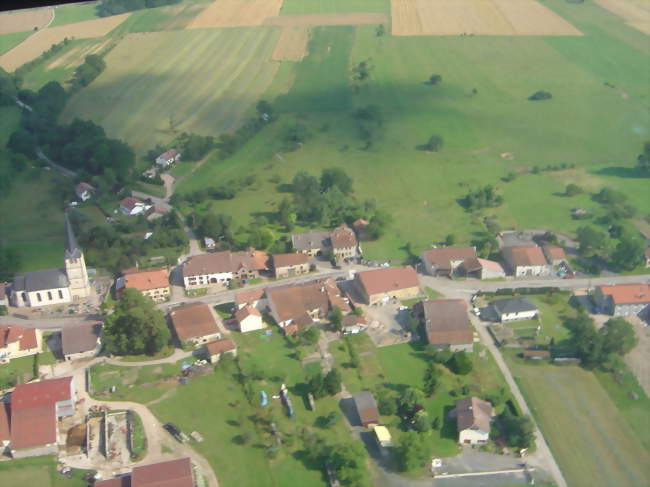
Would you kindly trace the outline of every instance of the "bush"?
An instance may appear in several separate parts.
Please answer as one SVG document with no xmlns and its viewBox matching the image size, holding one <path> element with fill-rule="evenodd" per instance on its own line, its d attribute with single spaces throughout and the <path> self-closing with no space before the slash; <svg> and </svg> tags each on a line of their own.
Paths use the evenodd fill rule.
<svg viewBox="0 0 650 487">
<path fill-rule="evenodd" d="M 546 91 L 541 90 L 536 92 L 527 99 L 531 101 L 545 100 L 553 98 L 551 93 Z"/>
<path fill-rule="evenodd" d="M 571 197 L 582 193 L 583 192 L 582 188 L 575 184 L 568 184 L 566 187 L 565 192 L 565 196 Z"/>
<path fill-rule="evenodd" d="M 463 351 L 452 354 L 454 355 L 452 357 L 446 364 L 451 371 L 458 375 L 466 375 L 470 373 L 473 369 L 473 365 L 471 360 L 469 356 Z"/>
</svg>

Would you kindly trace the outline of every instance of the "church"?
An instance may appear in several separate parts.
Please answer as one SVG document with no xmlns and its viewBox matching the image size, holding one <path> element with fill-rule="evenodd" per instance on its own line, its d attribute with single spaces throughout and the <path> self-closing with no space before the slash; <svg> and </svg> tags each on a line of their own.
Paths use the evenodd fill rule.
<svg viewBox="0 0 650 487">
<path fill-rule="evenodd" d="M 88 277 L 83 253 L 76 240 L 71 224 L 66 215 L 65 226 L 65 237 L 64 268 L 33 271 L 14 278 L 10 293 L 10 302 L 13 307 L 36 307 L 71 303 L 90 296 L 91 288 Z"/>
</svg>

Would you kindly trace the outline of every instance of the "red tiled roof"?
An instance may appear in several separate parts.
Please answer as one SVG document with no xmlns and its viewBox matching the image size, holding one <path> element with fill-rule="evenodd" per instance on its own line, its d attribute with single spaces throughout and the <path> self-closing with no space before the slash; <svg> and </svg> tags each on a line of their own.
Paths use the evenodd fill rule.
<svg viewBox="0 0 650 487">
<path fill-rule="evenodd" d="M 57 434 L 56 415 L 54 402 L 27 407 L 23 407 L 15 405 L 14 394 L 12 394 L 11 411 L 11 448 L 17 450 L 42 446 L 49 444 L 56 443 L 57 439 Z"/>
<path fill-rule="evenodd" d="M 131 487 L 194 487 L 194 485 L 191 462 L 189 458 L 182 459 L 163 462 L 134 468 L 132 473 L 131 482 Z"/>
<path fill-rule="evenodd" d="M 82 182 L 75 186 L 75 193 L 80 194 L 87 190 L 95 190 L 95 188 L 91 185 L 87 183 L 83 182 Z"/>
<path fill-rule="evenodd" d="M 137 271 L 139 270 L 133 271 L 130 269 L 123 272 L 124 278 L 125 288 L 132 288 L 141 291 L 145 291 L 162 288 L 169 287 L 169 281 L 168 274 L 166 269 L 156 269 Z"/>
<path fill-rule="evenodd" d="M 369 296 L 382 293 L 388 293 L 398 290 L 419 287 L 419 283 L 417 275 L 414 269 L 409 266 L 401 266 L 399 267 L 390 267 L 360 272 L 355 275 L 355 279 L 361 284 Z"/>
<path fill-rule="evenodd" d="M 265 289 L 259 288 L 260 289 L 255 289 L 240 291 L 235 294 L 235 304 L 245 304 L 252 303 L 259 300 L 263 298 L 265 293 Z"/>
<path fill-rule="evenodd" d="M 196 255 L 191 257 L 184 263 L 182 268 L 184 277 L 200 275 L 237 272 L 241 269 L 256 270 L 264 270 L 268 269 L 268 253 L 257 251 L 250 249 L 248 251 L 232 253 L 229 251 L 223 251 Z"/>
<path fill-rule="evenodd" d="M 548 255 L 554 260 L 559 260 L 564 259 L 566 258 L 564 249 L 560 247 L 551 245 L 544 245 L 543 248 L 544 252 Z"/>
<path fill-rule="evenodd" d="M 353 222 L 353 225 L 355 228 L 360 227 L 364 227 L 368 225 L 369 223 L 369 222 L 361 218 L 359 218 Z"/>
<path fill-rule="evenodd" d="M 446 345 L 469 344 L 473 343 L 473 329 L 467 313 L 467 305 L 465 301 L 460 299 L 440 299 L 423 301 L 421 305 L 424 312 L 426 334 L 430 344 L 439 345 Z"/>
<path fill-rule="evenodd" d="M 279 268 L 293 266 L 303 265 L 308 263 L 309 258 L 306 254 L 298 253 L 288 253 L 286 254 L 277 254 L 272 256 L 274 268 Z"/>
<path fill-rule="evenodd" d="M 130 211 L 134 209 L 139 201 L 136 199 L 132 197 L 126 197 L 120 202 L 120 206 L 124 207 Z"/>
<path fill-rule="evenodd" d="M 299 320 L 304 321 L 304 316 L 316 310 L 320 315 L 325 315 L 335 306 L 341 308 L 343 312 L 347 312 L 350 308 L 341 297 L 335 282 L 331 279 L 325 279 L 298 285 L 291 285 L 271 288 L 267 288 L 266 292 L 279 321 L 286 321 L 291 320 L 295 322 Z"/>
<path fill-rule="evenodd" d="M 238 322 L 240 322 L 251 315 L 261 317 L 261 313 L 255 308 L 253 306 L 247 305 L 237 311 L 234 315 Z"/>
<path fill-rule="evenodd" d="M 161 159 L 167 160 L 175 158 L 178 154 L 178 151 L 174 149 L 171 149 L 159 155 L 158 158 L 163 158 Z"/>
<path fill-rule="evenodd" d="M 467 397 L 456 401 L 457 424 L 457 428 L 459 432 L 469 428 L 477 427 L 484 432 L 490 432 L 490 421 L 493 415 L 493 410 L 492 405 L 488 402 L 475 397 Z"/>
<path fill-rule="evenodd" d="M 173 309 L 170 313 L 171 320 L 178 336 L 181 341 L 214 334 L 219 332 L 217 322 L 208 304 L 198 302 Z"/>
<path fill-rule="evenodd" d="M 0 402 L 0 443 L 10 440 L 10 403 Z"/>
<path fill-rule="evenodd" d="M 95 482 L 94 487 L 131 487 L 131 478 L 130 474 L 125 476 L 105 480 L 97 481 Z"/>
<path fill-rule="evenodd" d="M 70 385 L 73 377 L 66 377 L 46 380 L 17 385 L 11 397 L 12 413 L 18 409 L 28 408 L 50 404 L 71 399 Z"/>
<path fill-rule="evenodd" d="M 19 350 L 23 351 L 36 348 L 38 344 L 36 330 L 30 328 L 26 328 L 19 325 L 0 325 L 0 349 L 4 348 L 12 343 L 19 342 Z"/>
<path fill-rule="evenodd" d="M 602 294 L 611 296 L 614 304 L 635 304 L 650 303 L 650 285 L 643 284 L 637 283 L 639 284 L 623 284 L 608 286 L 599 286 L 598 288 L 601 290 Z"/>
<path fill-rule="evenodd" d="M 210 356 L 219 354 L 231 351 L 236 349 L 236 345 L 231 339 L 225 338 L 220 340 L 214 341 L 207 344 L 206 343 L 206 347 Z"/>
<path fill-rule="evenodd" d="M 475 248 L 470 246 L 456 246 L 452 247 L 445 247 L 428 249 L 422 253 L 423 257 L 432 265 L 439 269 L 446 269 L 451 270 L 451 261 L 459 261 L 476 257 Z"/>
<path fill-rule="evenodd" d="M 342 248 L 355 247 L 357 243 L 356 237 L 354 231 L 344 224 L 331 231 L 330 238 L 333 248 Z"/>
</svg>

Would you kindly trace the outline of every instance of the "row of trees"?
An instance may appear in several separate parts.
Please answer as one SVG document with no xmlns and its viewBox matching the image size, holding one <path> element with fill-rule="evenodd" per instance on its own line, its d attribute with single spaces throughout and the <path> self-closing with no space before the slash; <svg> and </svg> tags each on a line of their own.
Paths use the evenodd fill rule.
<svg viewBox="0 0 650 487">
<path fill-rule="evenodd" d="M 266 125 L 276 120 L 273 108 L 266 100 L 260 100 L 256 106 L 256 117 L 247 119 L 240 128 L 232 134 L 225 133 L 220 135 L 218 145 L 220 149 L 220 157 L 224 159 L 235 154 L 238 150 Z"/>
<path fill-rule="evenodd" d="M 76 68 L 73 77 L 71 81 L 72 89 L 77 90 L 88 85 L 105 70 L 106 65 L 102 57 L 96 54 L 92 54 L 85 57 L 84 63 Z"/>
</svg>

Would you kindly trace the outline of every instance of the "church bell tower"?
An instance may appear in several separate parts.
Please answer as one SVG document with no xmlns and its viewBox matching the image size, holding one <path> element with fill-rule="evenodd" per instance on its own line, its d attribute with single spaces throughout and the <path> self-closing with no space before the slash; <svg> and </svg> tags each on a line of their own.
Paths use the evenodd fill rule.
<svg viewBox="0 0 650 487">
<path fill-rule="evenodd" d="M 91 292 L 83 253 L 77 242 L 70 222 L 66 213 L 65 220 L 65 268 L 69 283 L 70 294 L 73 299 L 88 297 Z"/>
</svg>

